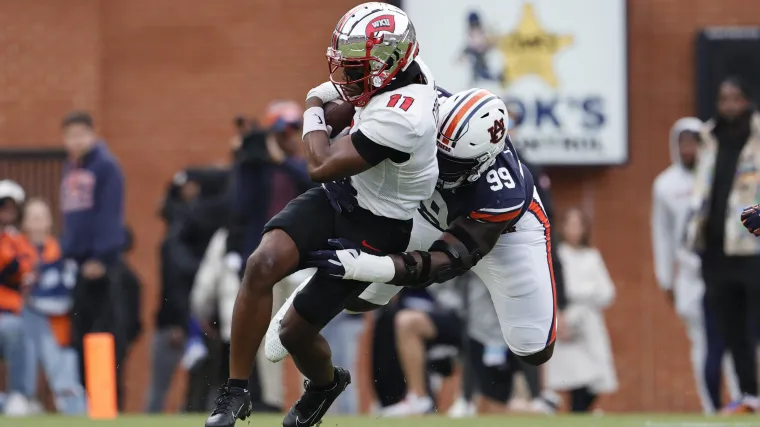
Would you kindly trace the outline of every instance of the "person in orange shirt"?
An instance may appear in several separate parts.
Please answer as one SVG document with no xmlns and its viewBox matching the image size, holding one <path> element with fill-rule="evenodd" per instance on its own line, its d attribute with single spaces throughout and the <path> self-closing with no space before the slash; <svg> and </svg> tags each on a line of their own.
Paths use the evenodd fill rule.
<svg viewBox="0 0 760 427">
<path fill-rule="evenodd" d="M 0 185 L 0 352 L 5 362 L 8 375 L 8 395 L 3 408 L 5 414 L 11 416 L 22 416 L 30 414 L 30 406 L 24 394 L 26 357 L 23 337 L 24 333 L 23 323 L 20 316 L 23 305 L 23 293 L 26 287 L 33 279 L 33 268 L 35 261 L 35 255 L 24 242 L 23 237 L 16 227 L 26 195 L 20 185 L 10 180 L 1 180 Z"/>
<path fill-rule="evenodd" d="M 27 356 L 26 395 L 33 398 L 36 394 L 38 364 L 41 364 L 54 397 L 55 406 L 58 412 L 73 415 L 83 414 L 86 410 L 84 389 L 81 385 L 77 352 L 71 346 L 71 323 L 70 314 L 73 302 L 71 292 L 76 282 L 76 262 L 63 260 L 59 243 L 51 234 L 52 217 L 49 205 L 40 199 L 30 199 L 25 206 L 22 224 L 25 241 L 29 248 L 37 253 L 36 278 L 28 293 L 22 315 L 25 328 L 25 340 Z"/>
</svg>

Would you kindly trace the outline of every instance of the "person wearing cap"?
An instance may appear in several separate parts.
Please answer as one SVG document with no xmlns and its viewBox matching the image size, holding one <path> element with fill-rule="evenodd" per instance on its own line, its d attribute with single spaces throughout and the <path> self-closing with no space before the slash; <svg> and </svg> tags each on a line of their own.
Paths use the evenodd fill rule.
<svg viewBox="0 0 760 427">
<path fill-rule="evenodd" d="M 745 207 L 760 202 L 760 114 L 754 108 L 748 88 L 739 78 L 725 78 L 720 85 L 717 100 L 717 115 L 706 123 L 700 134 L 703 142 L 698 154 L 693 195 L 693 214 L 687 230 L 687 245 L 701 255 L 707 302 L 716 316 L 718 327 L 732 356 L 743 397 L 724 408 L 726 413 L 752 413 L 760 411 L 756 349 L 755 325 L 750 326 L 750 319 L 757 321 L 756 311 L 760 304 L 760 240 L 745 231 L 740 216 Z"/>
<path fill-rule="evenodd" d="M 22 235 L 17 228 L 26 193 L 16 182 L 3 179 L 0 183 L 0 353 L 7 364 L 6 371 L 8 376 L 7 389 L 8 397 L 3 408 L 6 415 L 15 416 L 29 415 L 30 406 L 25 396 L 26 350 L 24 343 L 24 326 L 20 314 L 24 304 L 24 293 L 34 280 L 35 253 L 25 243 Z"/>
</svg>

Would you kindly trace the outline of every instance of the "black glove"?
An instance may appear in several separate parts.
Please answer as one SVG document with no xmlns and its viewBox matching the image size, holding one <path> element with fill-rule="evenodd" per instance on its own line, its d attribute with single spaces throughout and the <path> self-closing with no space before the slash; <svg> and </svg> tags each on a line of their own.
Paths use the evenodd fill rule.
<svg viewBox="0 0 760 427">
<path fill-rule="evenodd" d="M 356 197 L 357 193 L 356 189 L 351 185 L 350 178 L 343 178 L 343 179 L 322 184 L 323 188 L 324 188 L 333 208 L 340 214 L 344 210 L 351 213 L 358 204 L 358 201 Z"/>
</svg>

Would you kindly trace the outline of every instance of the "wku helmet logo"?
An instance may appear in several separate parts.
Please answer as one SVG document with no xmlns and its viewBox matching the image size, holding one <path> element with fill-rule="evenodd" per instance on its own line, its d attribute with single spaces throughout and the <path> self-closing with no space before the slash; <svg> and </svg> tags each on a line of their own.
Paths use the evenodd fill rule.
<svg viewBox="0 0 760 427">
<path fill-rule="evenodd" d="M 491 137 L 490 143 L 496 144 L 500 142 L 504 137 L 506 131 L 503 118 L 494 121 L 494 125 L 488 129 Z"/>
<path fill-rule="evenodd" d="M 377 32 L 382 31 L 395 32 L 395 19 L 393 15 L 382 15 L 377 17 L 370 21 L 365 30 L 365 35 L 368 37 Z"/>
</svg>

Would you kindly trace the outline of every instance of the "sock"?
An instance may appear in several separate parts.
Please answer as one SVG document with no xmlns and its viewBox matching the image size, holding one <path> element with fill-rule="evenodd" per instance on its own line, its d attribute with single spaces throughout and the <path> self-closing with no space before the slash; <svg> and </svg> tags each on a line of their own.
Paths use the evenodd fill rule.
<svg viewBox="0 0 760 427">
<path fill-rule="evenodd" d="M 229 378 L 227 382 L 227 385 L 232 388 L 236 388 L 247 389 L 248 387 L 248 380 L 242 380 Z"/>
<path fill-rule="evenodd" d="M 334 377 L 333 382 L 325 386 L 321 386 L 311 385 L 310 383 L 310 389 L 314 391 L 327 391 L 331 390 L 337 386 L 338 382 L 338 373 L 336 369 L 334 372 Z"/>
</svg>

